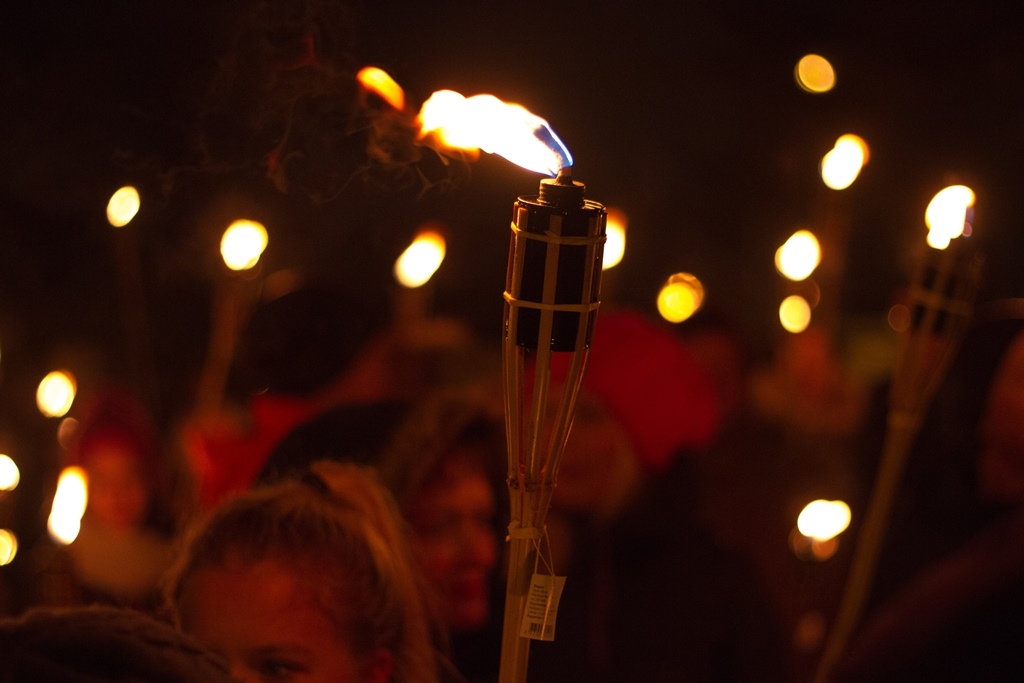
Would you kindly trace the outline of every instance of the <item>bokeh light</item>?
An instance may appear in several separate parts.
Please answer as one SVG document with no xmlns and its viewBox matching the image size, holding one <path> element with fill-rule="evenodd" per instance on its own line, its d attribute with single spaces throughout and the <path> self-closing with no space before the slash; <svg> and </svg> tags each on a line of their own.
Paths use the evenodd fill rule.
<svg viewBox="0 0 1024 683">
<path fill-rule="evenodd" d="M 795 526 L 791 531 L 789 538 L 789 547 L 796 557 L 805 561 L 823 562 L 834 556 L 839 547 L 839 538 L 835 537 L 822 541 L 806 536 L 800 532 Z"/>
<path fill-rule="evenodd" d="M 804 297 L 797 295 L 792 295 L 785 298 L 780 305 L 779 310 L 779 318 L 782 325 L 785 330 L 794 334 L 802 332 L 809 326 L 811 318 L 811 308 L 807 301 Z"/>
<path fill-rule="evenodd" d="M 48 532 L 54 541 L 63 545 L 68 545 L 76 539 L 80 530 L 80 523 L 87 506 L 88 496 L 85 471 L 75 465 L 65 468 L 60 474 L 47 523 Z"/>
<path fill-rule="evenodd" d="M 49 417 L 61 417 L 69 411 L 74 401 L 77 387 L 75 377 L 68 370 L 57 370 L 46 375 L 38 386 L 36 395 L 37 405 L 43 415 Z"/>
<path fill-rule="evenodd" d="M 403 286 L 409 288 L 419 287 L 427 283 L 440 266 L 446 253 L 446 243 L 442 234 L 434 229 L 426 229 L 421 231 L 396 261 L 394 267 L 394 274 L 397 281 Z"/>
<path fill-rule="evenodd" d="M 945 249 L 951 240 L 969 232 L 975 200 L 975 194 L 969 187 L 962 185 L 947 186 L 936 194 L 930 202 L 925 213 L 925 223 L 929 230 L 927 242 L 932 248 Z"/>
<path fill-rule="evenodd" d="M 607 270 L 619 264 L 624 256 L 626 240 L 627 217 L 620 209 L 607 208 L 606 239 L 603 254 L 602 269 Z"/>
<path fill-rule="evenodd" d="M 224 232 L 220 245 L 220 252 L 225 264 L 232 270 L 239 271 L 250 269 L 256 265 L 268 243 L 268 235 L 266 229 L 261 223 L 246 219 L 240 219 L 233 222 Z"/>
<path fill-rule="evenodd" d="M 697 277 L 689 273 L 676 273 L 669 278 L 658 293 L 657 306 L 660 315 L 666 320 L 673 323 L 680 323 L 692 316 L 702 305 L 704 297 L 703 285 Z"/>
<path fill-rule="evenodd" d="M 11 530 L 0 528 L 0 566 L 8 565 L 13 561 L 17 553 L 18 544 L 16 535 Z"/>
<path fill-rule="evenodd" d="M 801 281 L 807 278 L 820 263 L 821 255 L 820 245 L 816 237 L 810 230 L 799 230 L 789 237 L 785 243 L 776 251 L 775 260 L 775 266 L 782 275 L 793 281 Z"/>
<path fill-rule="evenodd" d="M 832 150 L 825 154 L 821 161 L 820 168 L 821 177 L 826 186 L 835 190 L 847 189 L 853 183 L 868 160 L 869 152 L 866 142 L 858 136 L 851 134 L 847 134 L 838 138 Z"/>
<path fill-rule="evenodd" d="M 131 186 L 125 186 L 120 188 L 113 194 L 108 202 L 106 213 L 108 222 L 114 227 L 123 227 L 131 221 L 140 209 L 141 203 L 140 196 L 137 190 Z"/>
<path fill-rule="evenodd" d="M 851 512 L 849 506 L 841 500 L 831 501 L 819 499 L 807 504 L 800 513 L 797 520 L 797 529 L 805 536 L 821 541 L 826 541 L 845 531 L 851 520 Z"/>
<path fill-rule="evenodd" d="M 10 491 L 16 488 L 20 481 L 20 471 L 17 465 L 11 457 L 5 454 L 0 454 L 0 491 Z"/>
<path fill-rule="evenodd" d="M 833 67 L 827 59 L 817 54 L 808 54 L 800 59 L 795 68 L 796 81 L 801 88 L 812 93 L 822 93 L 830 91 L 834 87 L 836 80 L 836 75 Z"/>
</svg>

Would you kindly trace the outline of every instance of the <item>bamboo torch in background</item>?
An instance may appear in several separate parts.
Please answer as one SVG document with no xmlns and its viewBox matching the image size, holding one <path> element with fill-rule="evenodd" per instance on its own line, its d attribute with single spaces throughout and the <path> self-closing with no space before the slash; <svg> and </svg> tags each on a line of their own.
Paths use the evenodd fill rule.
<svg viewBox="0 0 1024 683">
<path fill-rule="evenodd" d="M 251 271 L 257 264 L 268 242 L 267 231 L 261 223 L 245 219 L 240 219 L 233 222 L 222 235 L 220 250 L 225 266 L 241 276 L 219 279 L 215 291 L 211 318 L 213 326 L 206 358 L 198 380 L 195 413 L 204 418 L 214 416 L 221 410 L 225 387 L 240 333 L 258 293 L 260 281 Z"/>
<path fill-rule="evenodd" d="M 889 395 L 889 410 L 883 451 L 837 616 L 829 636 L 815 679 L 819 683 L 826 682 L 862 616 L 864 605 L 872 587 L 879 554 L 886 532 L 892 503 L 900 482 L 909 451 L 930 403 L 958 349 L 970 319 L 981 273 L 981 257 L 960 240 L 951 245 L 951 240 L 970 227 L 970 209 L 974 201 L 974 193 L 964 186 L 954 186 L 939 193 L 929 206 L 925 217 L 930 229 L 927 249 L 923 250 L 909 290 L 909 325 L 901 333 Z"/>
</svg>

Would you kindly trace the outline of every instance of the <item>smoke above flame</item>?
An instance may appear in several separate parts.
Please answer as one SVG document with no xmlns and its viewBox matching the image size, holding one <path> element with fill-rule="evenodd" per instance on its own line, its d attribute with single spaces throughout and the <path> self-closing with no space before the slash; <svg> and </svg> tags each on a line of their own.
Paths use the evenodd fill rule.
<svg viewBox="0 0 1024 683">
<path fill-rule="evenodd" d="M 546 121 L 521 106 L 485 94 L 465 97 L 448 89 L 432 94 L 417 112 L 405 90 L 384 70 L 374 65 L 354 70 L 345 17 L 332 15 L 328 7 L 314 3 L 284 3 L 305 8 L 303 12 L 288 12 L 272 4 L 261 5 L 242 25 L 232 46 L 222 60 L 200 118 L 199 165 L 205 171 L 242 171 L 255 165 L 280 192 L 302 194 L 317 203 L 331 200 L 354 182 L 400 192 L 411 188 L 421 193 L 433 187 L 455 184 L 482 151 L 499 155 L 528 170 L 553 176 L 573 164 L 571 154 Z"/>
</svg>

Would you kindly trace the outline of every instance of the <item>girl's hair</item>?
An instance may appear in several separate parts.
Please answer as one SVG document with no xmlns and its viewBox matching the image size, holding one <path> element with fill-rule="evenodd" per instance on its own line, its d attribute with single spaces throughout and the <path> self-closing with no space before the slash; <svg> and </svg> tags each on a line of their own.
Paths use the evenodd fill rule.
<svg viewBox="0 0 1024 683">
<path fill-rule="evenodd" d="M 347 463 L 320 462 L 303 478 L 247 492 L 224 503 L 194 531 L 166 583 L 166 595 L 172 615 L 176 618 L 182 595 L 191 577 L 201 569 L 221 566 L 231 558 L 252 564 L 266 559 L 278 560 L 295 569 L 296 576 L 307 577 L 324 610 L 360 661 L 380 647 L 391 653 L 394 661 L 392 683 L 438 683 L 439 657 L 432 644 L 433 624 L 424 599 L 422 579 L 414 565 L 396 505 L 370 469 Z"/>
</svg>

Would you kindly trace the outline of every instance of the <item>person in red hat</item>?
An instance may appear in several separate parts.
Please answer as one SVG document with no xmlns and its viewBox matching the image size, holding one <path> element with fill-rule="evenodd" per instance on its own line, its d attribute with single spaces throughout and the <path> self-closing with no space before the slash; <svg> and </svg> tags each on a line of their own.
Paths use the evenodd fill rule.
<svg viewBox="0 0 1024 683">
<path fill-rule="evenodd" d="M 696 486 L 690 457 L 711 445 L 720 426 L 721 412 L 713 381 L 671 332 L 633 311 L 610 311 L 599 315 L 574 419 L 557 476 L 548 527 L 555 572 L 567 577 L 557 616 L 554 642 L 537 642 L 532 649 L 531 681 L 674 681 L 785 680 L 782 652 L 770 612 L 747 565 L 720 547 L 693 517 Z M 565 358 L 555 358 L 551 393 L 557 393 L 565 375 Z"/>
</svg>

